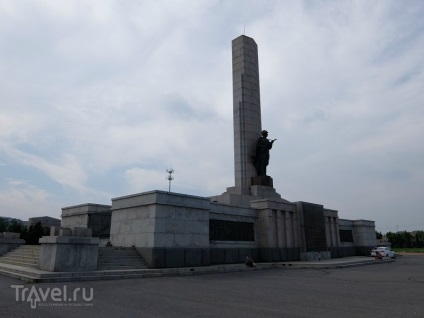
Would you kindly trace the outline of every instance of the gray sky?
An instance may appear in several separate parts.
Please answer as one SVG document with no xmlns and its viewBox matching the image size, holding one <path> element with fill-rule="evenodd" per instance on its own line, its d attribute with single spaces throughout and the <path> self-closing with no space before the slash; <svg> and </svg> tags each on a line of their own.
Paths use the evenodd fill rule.
<svg viewBox="0 0 424 318">
<path fill-rule="evenodd" d="M 275 189 L 287 200 L 314 202 L 339 211 L 339 218 L 376 220 L 377 231 L 424 230 L 424 88 L 424 1 L 228 1 L 198 0 L 140 1 L 136 0 L 70 1 L 42 1 L 0 0 L 0 215 L 25 219 L 45 215 L 59 218 L 62 207 L 84 203 L 110 204 L 110 198 L 157 189 L 168 190 L 165 170 L 171 166 L 175 169 L 172 191 L 201 196 L 218 195 L 234 184 L 232 104 L 231 41 L 244 33 L 258 43 L 261 88 L 262 126 L 275 141 L 267 174 L 273 176 Z"/>
</svg>

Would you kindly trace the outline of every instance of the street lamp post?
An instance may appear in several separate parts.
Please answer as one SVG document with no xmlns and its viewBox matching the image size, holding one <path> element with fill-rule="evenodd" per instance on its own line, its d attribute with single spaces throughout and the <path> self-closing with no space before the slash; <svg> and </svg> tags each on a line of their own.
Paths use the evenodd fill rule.
<svg viewBox="0 0 424 318">
<path fill-rule="evenodd" d="M 171 175 L 176 171 L 174 169 L 170 168 L 171 169 L 166 169 L 166 171 L 168 174 L 169 175 L 165 178 L 169 181 L 169 188 L 168 192 L 170 192 L 171 188 L 171 181 L 175 178 Z"/>
</svg>

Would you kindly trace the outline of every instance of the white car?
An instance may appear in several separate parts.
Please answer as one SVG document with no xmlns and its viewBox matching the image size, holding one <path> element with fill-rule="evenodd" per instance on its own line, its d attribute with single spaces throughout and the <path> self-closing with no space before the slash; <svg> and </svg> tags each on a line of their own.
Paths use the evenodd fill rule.
<svg viewBox="0 0 424 318">
<path fill-rule="evenodd" d="M 391 248 L 385 247 L 374 247 L 371 252 L 371 256 L 375 257 L 377 255 L 377 251 L 382 257 L 386 257 L 395 258 L 396 256 L 395 252 L 390 249 Z"/>
</svg>

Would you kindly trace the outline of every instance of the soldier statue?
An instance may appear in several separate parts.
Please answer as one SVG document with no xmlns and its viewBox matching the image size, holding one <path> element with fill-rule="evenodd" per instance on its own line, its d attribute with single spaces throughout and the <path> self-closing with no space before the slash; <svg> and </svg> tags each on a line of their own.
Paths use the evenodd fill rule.
<svg viewBox="0 0 424 318">
<path fill-rule="evenodd" d="M 265 129 L 261 133 L 262 137 L 261 137 L 257 140 L 255 157 L 254 158 L 254 165 L 256 170 L 257 176 L 266 176 L 266 168 L 268 165 L 270 156 L 269 151 L 272 147 L 274 142 L 277 139 L 271 140 L 267 139 L 268 133 Z"/>
</svg>

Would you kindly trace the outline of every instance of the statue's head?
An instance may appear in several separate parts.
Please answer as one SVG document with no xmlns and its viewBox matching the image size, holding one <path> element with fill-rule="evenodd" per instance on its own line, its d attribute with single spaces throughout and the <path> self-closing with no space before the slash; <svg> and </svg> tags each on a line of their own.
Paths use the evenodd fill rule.
<svg viewBox="0 0 424 318">
<path fill-rule="evenodd" d="M 261 133 L 261 134 L 263 137 L 267 137 L 268 136 L 268 132 L 265 130 L 264 129 Z"/>
</svg>

